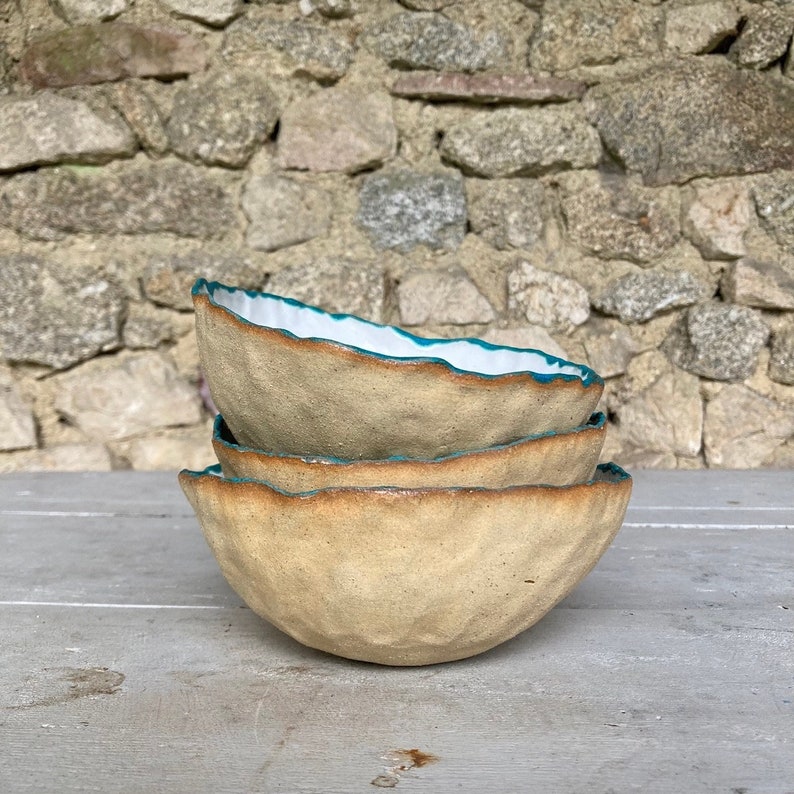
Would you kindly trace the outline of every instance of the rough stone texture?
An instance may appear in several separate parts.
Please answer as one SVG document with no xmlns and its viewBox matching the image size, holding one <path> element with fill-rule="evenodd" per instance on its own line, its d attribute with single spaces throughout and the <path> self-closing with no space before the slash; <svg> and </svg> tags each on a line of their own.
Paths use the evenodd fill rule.
<svg viewBox="0 0 794 794">
<path fill-rule="evenodd" d="M 155 436 L 112 442 L 111 446 L 115 455 L 133 470 L 166 470 L 177 471 L 183 468 L 199 471 L 216 462 L 211 442 L 212 430 L 211 424 L 205 423 L 196 428 L 178 429 L 161 431 Z"/>
<path fill-rule="evenodd" d="M 760 308 L 779 310 L 794 310 L 794 257 L 787 268 L 770 261 L 761 261 L 748 257 L 731 264 L 725 271 L 721 284 L 723 297 L 732 302 Z"/>
<path fill-rule="evenodd" d="M 689 308 L 672 328 L 661 347 L 674 363 L 691 373 L 715 380 L 743 380 L 754 372 L 759 352 L 769 338 L 769 329 L 758 312 L 748 308 L 728 304 L 706 303 Z"/>
<path fill-rule="evenodd" d="M 274 175 L 252 176 L 245 187 L 242 199 L 242 207 L 249 221 L 246 237 L 247 245 L 258 250 L 271 251 L 297 244 L 326 233 L 331 224 L 331 201 L 327 192 L 317 187 Z"/>
<path fill-rule="evenodd" d="M 454 3 L 457 0 L 398 0 L 402 5 L 410 9 L 421 11 L 436 11 L 441 9 Z"/>
<path fill-rule="evenodd" d="M 782 248 L 794 256 L 794 169 L 757 177 L 752 191 L 757 211 L 763 227 L 772 234 Z"/>
<path fill-rule="evenodd" d="M 446 160 L 462 167 L 465 172 L 487 177 L 533 176 L 556 170 L 591 167 L 597 164 L 601 155 L 601 146 L 597 134 L 577 108 L 568 105 L 532 108 L 506 108 L 475 115 L 451 127 L 445 132 L 440 148 L 441 154 Z"/>
<path fill-rule="evenodd" d="M 116 157 L 131 156 L 135 149 L 135 140 L 121 120 L 109 121 L 94 113 L 85 103 L 46 92 L 30 97 L 12 97 L 0 98 L 0 171 L 16 170 L 35 165 L 63 162 L 103 163 Z"/>
<path fill-rule="evenodd" d="M 207 62 L 204 44 L 190 34 L 113 22 L 69 28 L 32 41 L 23 54 L 19 64 L 19 76 L 36 87 L 56 87 L 117 81 L 130 77 L 156 77 L 162 79 L 172 79 L 203 70 Z"/>
<path fill-rule="evenodd" d="M 618 316 L 623 323 L 645 322 L 661 312 L 684 306 L 689 306 L 706 297 L 704 288 L 689 271 L 664 272 L 659 270 L 628 274 L 613 281 L 593 300 L 593 305 L 600 311 L 606 314 Z"/>
<path fill-rule="evenodd" d="M 313 0 L 313 4 L 319 13 L 328 18 L 335 19 L 351 17 L 355 14 L 355 8 L 352 0 Z"/>
<path fill-rule="evenodd" d="M 433 270 L 420 270 L 409 272 L 400 282 L 397 287 L 397 298 L 401 324 L 411 326 L 430 324 L 440 324 L 461 325 L 490 322 L 496 317 L 493 309 L 462 268 L 451 268 L 443 271 Z"/>
<path fill-rule="evenodd" d="M 626 259 L 641 264 L 651 263 L 671 249 L 679 239 L 679 197 L 673 189 L 647 189 L 633 180 L 616 176 L 608 178 L 592 172 L 578 172 L 560 176 L 562 209 L 570 239 L 586 251 L 605 258 Z"/>
<path fill-rule="evenodd" d="M 247 289 L 260 289 L 264 279 L 261 270 L 241 254 L 234 254 L 222 252 L 215 253 L 202 249 L 197 249 L 186 255 L 167 255 L 153 257 L 145 267 L 141 281 L 143 291 L 147 298 L 156 304 L 182 311 L 192 311 L 191 290 L 196 280 L 200 277 Z"/>
<path fill-rule="evenodd" d="M 481 104 L 518 103 L 537 103 L 563 101 L 582 98 L 587 85 L 582 82 L 551 77 L 514 74 L 482 74 L 419 72 L 399 76 L 391 88 L 393 94 L 408 98 L 422 98 L 437 101 L 461 101 Z"/>
<path fill-rule="evenodd" d="M 794 160 L 794 137 L 789 133 L 794 125 L 794 84 L 767 79 L 759 73 L 734 69 L 709 59 L 700 59 L 675 66 L 667 66 L 631 79 L 594 86 L 584 98 L 585 108 L 592 122 L 596 124 L 606 147 L 629 169 L 640 173 L 648 184 L 684 182 L 694 177 L 732 175 L 789 167 Z"/>
<path fill-rule="evenodd" d="M 157 348 L 161 343 L 174 341 L 178 334 L 177 320 L 181 317 L 184 322 L 191 322 L 187 316 L 174 315 L 171 311 L 156 307 L 147 302 L 131 302 L 128 306 L 122 334 L 122 339 L 125 347 L 132 350 Z"/>
<path fill-rule="evenodd" d="M 777 382 L 788 385 L 794 385 L 794 328 L 779 332 L 775 332 L 772 337 L 771 344 L 771 352 L 769 364 L 769 378 Z"/>
<path fill-rule="evenodd" d="M 508 273 L 508 307 L 511 313 L 522 317 L 532 324 L 539 325 L 552 331 L 567 331 L 587 321 L 590 311 L 589 299 L 586 291 L 576 280 L 551 272 L 542 270 L 525 261 L 521 261 Z"/>
<path fill-rule="evenodd" d="M 111 97 L 113 103 L 137 138 L 140 145 L 146 152 L 158 156 L 164 154 L 168 148 L 168 139 L 159 110 L 144 88 L 136 85 L 132 82 L 123 82 L 115 85 Z"/>
<path fill-rule="evenodd" d="M 118 346 L 120 321 L 124 306 L 123 296 L 118 287 L 83 267 L 68 266 L 25 254 L 14 254 L 0 259 L 0 271 L 3 275 L 4 293 L 0 306 L 0 346 L 7 361 L 33 362 L 61 369 Z"/>
<path fill-rule="evenodd" d="M 391 98 L 385 93 L 341 88 L 329 88 L 296 101 L 286 108 L 280 119 L 278 142 L 278 162 L 281 167 L 317 171 L 339 171 L 350 173 L 381 165 L 395 155 L 397 146 L 397 130 L 393 119 Z"/>
<path fill-rule="evenodd" d="M 67 21 L 73 23 L 99 21 L 105 21 L 114 18 L 126 10 L 131 5 L 131 0 L 51 0 L 52 7 Z"/>
<path fill-rule="evenodd" d="M 700 54 L 711 52 L 730 37 L 736 34 L 740 17 L 739 11 L 732 2 L 705 2 L 669 8 L 666 13 L 665 33 L 664 42 L 666 47 L 683 53 Z"/>
<path fill-rule="evenodd" d="M 101 444 L 70 443 L 54 445 L 45 449 L 29 450 L 7 454 L 0 454 L 0 474 L 22 471 L 28 472 L 51 471 L 74 472 L 97 471 L 111 471 L 113 467 L 110 455 L 105 446 Z"/>
<path fill-rule="evenodd" d="M 466 207 L 462 179 L 458 173 L 451 171 L 424 173 L 403 169 L 366 177 L 359 195 L 359 208 L 356 220 L 368 234 L 374 246 L 383 249 L 395 248 L 404 252 L 421 244 L 434 248 L 457 248 L 463 240 L 466 227 Z"/>
<path fill-rule="evenodd" d="M 746 252 L 744 237 L 749 225 L 752 211 L 747 186 L 730 182 L 695 183 L 683 220 L 683 226 L 685 234 L 707 259 L 732 259 L 743 256 Z"/>
<path fill-rule="evenodd" d="M 33 448 L 37 445 L 36 428 L 33 413 L 30 407 L 21 396 L 8 369 L 0 366 L 0 426 L 3 430 L 0 434 L 0 452 Z"/>
<path fill-rule="evenodd" d="M 661 11 L 626 0 L 594 0 L 585 3 L 580 0 L 546 0 L 542 8 L 540 25 L 532 38 L 529 53 L 529 65 L 533 70 L 564 71 L 579 66 L 587 66 L 611 63 L 619 58 L 647 56 L 658 52 L 662 21 Z"/>
<path fill-rule="evenodd" d="M 542 184 L 535 180 L 493 180 L 467 179 L 465 184 L 469 223 L 471 231 L 478 234 L 497 249 L 520 248 L 529 249 L 537 243 L 543 231 L 545 191 Z"/>
<path fill-rule="evenodd" d="M 656 351 L 636 358 L 629 366 L 629 389 L 636 388 L 632 381 L 639 381 L 642 388 L 636 389 L 626 401 L 615 408 L 620 435 L 623 441 L 635 450 L 671 454 L 676 456 L 693 457 L 700 451 L 703 425 L 703 409 L 698 378 L 664 364 Z"/>
<path fill-rule="evenodd" d="M 13 228 L 28 237 L 47 240 L 59 239 L 64 233 L 127 234 L 169 232 L 186 237 L 211 238 L 225 233 L 234 220 L 234 208 L 228 192 L 214 177 L 190 165 L 176 162 L 127 167 L 121 170 L 64 168 L 19 174 L 0 182 L 0 201 L 6 210 L 0 217 L 0 224 Z"/>
<path fill-rule="evenodd" d="M 564 359 L 568 358 L 566 351 L 545 329 L 538 326 L 525 326 L 516 328 L 492 328 L 478 338 L 493 344 L 524 349 L 539 350 L 553 356 Z"/>
<path fill-rule="evenodd" d="M 617 323 L 607 321 L 596 325 L 594 331 L 587 336 L 583 342 L 588 365 L 604 378 L 610 378 L 625 373 L 631 360 L 639 351 L 639 347 L 629 331 L 624 327 Z"/>
<path fill-rule="evenodd" d="M 794 412 L 755 392 L 740 384 L 725 386 L 717 396 L 707 402 L 704 427 L 704 446 L 707 462 L 710 467 L 747 469 L 762 466 L 778 447 L 789 439 L 794 433 Z"/>
<path fill-rule="evenodd" d="M 320 258 L 307 263 L 289 266 L 271 276 L 265 288 L 268 292 L 292 298 L 332 313 L 352 314 L 376 322 L 382 322 L 383 318 L 386 284 L 383 270 L 378 264 L 331 258 Z"/>
<path fill-rule="evenodd" d="M 177 92 L 167 127 L 168 136 L 173 150 L 190 161 L 241 168 L 273 130 L 279 116 L 277 101 L 266 80 L 257 75 L 241 72 L 219 71 L 202 80 L 191 80 Z"/>
<path fill-rule="evenodd" d="M 419 13 L 403 12 L 394 15 L 367 28 L 359 39 L 359 43 L 381 57 L 392 67 L 412 69 L 456 70 L 468 72 L 494 68 L 505 62 L 508 56 L 506 39 L 494 29 L 478 35 L 473 29 L 435 13 Z"/>
<path fill-rule="evenodd" d="M 172 364 L 157 352 L 124 355 L 112 360 L 98 359 L 84 364 L 58 377 L 59 388 L 55 401 L 55 408 L 90 439 L 101 441 L 129 438 L 160 428 L 196 424 L 202 419 L 201 404 L 197 391 L 178 376 Z"/>
<path fill-rule="evenodd" d="M 244 52 L 262 53 L 268 57 L 266 74 L 302 75 L 308 75 L 321 81 L 336 81 L 346 73 L 352 61 L 354 49 L 345 40 L 321 26 L 299 20 L 288 22 L 276 21 L 247 15 L 231 23 L 226 30 L 223 48 L 226 55 Z"/>
<path fill-rule="evenodd" d="M 223 27 L 243 12 L 244 8 L 242 0 L 202 0 L 198 2 L 194 0 L 159 0 L 163 5 L 172 11 L 178 16 L 184 17 L 198 21 L 214 27 Z"/>
<path fill-rule="evenodd" d="M 782 57 L 785 53 L 794 31 L 794 8 L 782 8 L 774 3 L 766 3 L 752 9 L 738 39 L 730 49 L 729 57 L 735 60 L 742 68 L 763 69 Z"/>
</svg>

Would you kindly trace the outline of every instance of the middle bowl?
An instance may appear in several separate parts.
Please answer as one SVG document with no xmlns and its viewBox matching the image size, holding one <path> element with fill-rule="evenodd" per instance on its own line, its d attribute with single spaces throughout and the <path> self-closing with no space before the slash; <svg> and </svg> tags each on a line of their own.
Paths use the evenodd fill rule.
<svg viewBox="0 0 794 794">
<path fill-rule="evenodd" d="M 607 417 L 602 413 L 594 413 L 587 424 L 565 433 L 550 432 L 529 437 L 507 444 L 430 459 L 413 459 L 398 457 L 376 460 L 346 460 L 328 457 L 271 453 L 239 445 L 220 414 L 216 417 L 212 441 L 215 453 L 227 478 L 247 478 L 266 481 L 285 491 L 302 492 L 337 486 L 391 486 L 407 488 L 436 487 L 471 487 L 500 488 L 529 484 L 568 485 L 591 480 L 605 439 Z"/>
<path fill-rule="evenodd" d="M 496 346 L 474 339 L 422 339 L 390 326 L 377 325 L 350 315 L 330 314 L 298 302 L 265 293 L 249 292 L 200 279 L 193 288 L 198 346 L 202 366 L 214 402 L 239 442 L 247 446 L 285 453 L 332 456 L 347 459 L 379 459 L 399 455 L 414 458 L 433 458 L 461 451 L 484 448 L 548 431 L 565 431 L 587 422 L 603 390 L 603 380 L 591 369 L 535 351 Z"/>
</svg>

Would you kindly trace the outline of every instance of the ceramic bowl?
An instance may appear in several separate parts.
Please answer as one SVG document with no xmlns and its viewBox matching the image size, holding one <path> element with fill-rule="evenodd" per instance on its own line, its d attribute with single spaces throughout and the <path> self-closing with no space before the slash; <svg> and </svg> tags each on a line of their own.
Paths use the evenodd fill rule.
<svg viewBox="0 0 794 794">
<path fill-rule="evenodd" d="M 344 460 L 337 458 L 269 453 L 239 445 L 220 414 L 216 418 L 211 442 L 226 477 L 265 480 L 275 487 L 292 492 L 339 486 L 393 486 L 406 488 L 459 486 L 497 488 L 532 483 L 568 485 L 589 480 L 593 475 L 605 439 L 606 419 L 603 413 L 595 413 L 587 424 L 566 433 L 549 433 L 528 437 L 512 443 L 469 452 L 463 452 L 429 460 L 396 457 L 378 460 Z"/>
<path fill-rule="evenodd" d="M 592 482 L 568 486 L 520 486 L 503 489 L 455 488 L 443 489 L 335 488 L 290 494 L 261 481 L 222 478 L 219 465 L 200 472 L 181 471 L 179 480 L 226 579 L 252 610 L 303 644 L 344 657 L 390 665 L 419 665 L 455 660 L 481 653 L 512 637 L 538 621 L 590 571 L 620 528 L 630 495 L 632 478 L 614 464 L 600 465 Z"/>
<path fill-rule="evenodd" d="M 381 459 L 397 455 L 415 458 L 429 458 L 506 443 L 537 433 L 568 430 L 586 424 L 603 390 L 603 380 L 591 369 L 535 351 L 496 346 L 477 340 L 422 339 L 393 327 L 378 325 L 349 315 L 331 314 L 287 298 L 237 289 L 200 279 L 193 288 L 199 356 L 214 402 L 240 445 L 289 454 L 330 456 L 346 459 Z"/>
</svg>

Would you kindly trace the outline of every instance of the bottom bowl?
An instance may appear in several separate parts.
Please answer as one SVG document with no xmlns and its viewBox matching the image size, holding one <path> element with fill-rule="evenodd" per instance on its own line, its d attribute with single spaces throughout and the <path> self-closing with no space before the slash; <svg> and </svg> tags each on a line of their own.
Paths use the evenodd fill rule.
<svg viewBox="0 0 794 794">
<path fill-rule="evenodd" d="M 631 493 L 631 477 L 615 464 L 601 464 L 590 482 L 567 486 L 527 485 L 494 490 L 479 488 L 332 488 L 289 494 L 262 481 L 223 478 L 219 465 L 200 472 L 180 471 L 179 480 L 226 579 L 252 610 L 303 644 L 347 658 L 392 665 L 418 665 L 457 660 L 486 651 L 533 625 L 576 586 L 602 556 L 621 526 Z"/>
</svg>

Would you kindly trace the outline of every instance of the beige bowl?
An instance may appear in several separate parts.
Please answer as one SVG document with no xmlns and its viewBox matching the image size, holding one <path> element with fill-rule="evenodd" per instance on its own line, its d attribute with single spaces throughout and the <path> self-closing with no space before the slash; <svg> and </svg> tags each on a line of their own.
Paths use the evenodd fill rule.
<svg viewBox="0 0 794 794">
<path fill-rule="evenodd" d="M 482 450 L 459 453 L 429 460 L 423 459 L 393 458 L 378 460 L 344 460 L 337 458 L 269 453 L 239 445 L 220 414 L 216 417 L 212 442 L 225 477 L 264 480 L 276 487 L 293 493 L 337 486 L 392 486 L 408 488 L 465 486 L 470 487 L 501 488 L 524 484 L 568 485 L 589 480 L 593 476 L 606 435 L 606 418 L 603 413 L 595 413 L 587 424 L 566 433 L 549 433 Z"/>
<path fill-rule="evenodd" d="M 564 487 L 522 486 L 498 490 L 462 488 L 450 489 L 337 488 L 290 495 L 261 481 L 223 479 L 218 465 L 201 472 L 182 471 L 178 478 L 227 581 L 252 610 L 301 643 L 344 657 L 390 665 L 421 665 L 460 659 L 488 650 L 536 623 L 590 571 L 620 529 L 631 491 L 631 478 L 613 463 L 599 466 L 593 482 Z"/>
<path fill-rule="evenodd" d="M 603 380 L 588 368 L 535 351 L 496 346 L 477 340 L 426 340 L 389 326 L 377 325 L 349 315 L 332 315 L 289 299 L 227 287 L 200 279 L 193 288 L 199 355 L 212 397 L 238 442 L 248 447 L 290 454 L 331 456 L 346 459 L 380 459 L 398 455 L 414 458 L 433 458 L 458 452 L 489 447 L 547 431 L 565 431 L 586 424 L 603 390 Z"/>
</svg>

